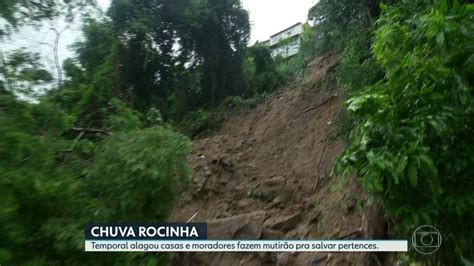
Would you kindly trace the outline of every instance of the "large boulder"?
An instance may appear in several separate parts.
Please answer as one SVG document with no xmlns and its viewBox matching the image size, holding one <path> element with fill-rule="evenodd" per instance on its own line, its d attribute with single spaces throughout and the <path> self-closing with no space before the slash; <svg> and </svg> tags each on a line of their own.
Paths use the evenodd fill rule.
<svg viewBox="0 0 474 266">
<path fill-rule="evenodd" d="M 271 218 L 266 221 L 265 222 L 264 227 L 267 227 L 271 229 L 276 230 L 288 231 L 296 227 L 296 226 L 301 220 L 302 216 L 301 212 L 298 212 L 298 213 L 286 216 L 281 217 Z"/>
<path fill-rule="evenodd" d="M 221 219 L 215 220 L 208 222 L 208 239 L 260 239 L 263 229 L 263 225 L 265 218 L 265 211 L 257 211 L 259 212 L 254 212 L 237 216 Z"/>
</svg>

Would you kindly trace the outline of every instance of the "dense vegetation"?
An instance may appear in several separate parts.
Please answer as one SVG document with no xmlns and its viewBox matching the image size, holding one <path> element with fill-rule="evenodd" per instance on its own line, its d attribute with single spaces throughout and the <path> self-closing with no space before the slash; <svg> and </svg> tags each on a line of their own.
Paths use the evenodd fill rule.
<svg viewBox="0 0 474 266">
<path fill-rule="evenodd" d="M 336 166 L 336 170 L 345 174 L 356 173 L 364 186 L 376 199 L 380 199 L 388 215 L 392 237 L 407 237 L 420 225 L 429 224 L 436 226 L 443 234 L 443 247 L 433 256 L 414 257 L 413 259 L 435 264 L 459 264 L 473 261 L 474 232 L 471 226 L 465 227 L 474 221 L 473 166 L 474 158 L 473 125 L 474 29 L 474 5 L 458 1 L 338 1 L 322 0 L 310 10 L 309 16 L 315 24 L 314 30 L 319 42 L 312 47 L 316 53 L 322 53 L 335 46 L 339 61 L 336 75 L 339 85 L 345 88 L 348 95 L 346 104 L 352 129 L 348 140 L 349 144 Z"/>
<path fill-rule="evenodd" d="M 244 75 L 244 59 L 253 57 L 246 49 L 250 30 L 247 12 L 240 7 L 239 1 L 125 1 L 113 1 L 106 17 L 98 15 L 90 1 L 1 1 L 1 15 L 5 22 L 1 31 L 3 39 L 23 25 L 39 26 L 45 20 L 68 18 L 75 13 L 83 13 L 83 41 L 73 44 L 77 57 L 67 59 L 63 65 L 65 78 L 62 82 L 42 65 L 39 54 L 23 49 L 2 53 L 0 69 L 0 263 L 45 265 L 112 264 L 162 264 L 169 260 L 169 255 L 156 254 L 90 255 L 84 254 L 83 228 L 85 223 L 93 221 L 164 221 L 189 184 L 190 172 L 186 163 L 186 156 L 191 150 L 189 140 L 172 127 L 189 115 L 219 105 L 225 97 L 250 95 L 247 84 L 258 78 L 269 65 L 265 56 L 248 80 Z"/>
<path fill-rule="evenodd" d="M 217 128 L 224 112 L 232 108 L 249 109 L 285 80 L 302 81 L 305 66 L 312 58 L 330 51 L 339 56 L 333 73 L 347 94 L 348 125 L 350 129 L 347 148 L 336 165 L 336 170 L 343 174 L 355 173 L 369 192 L 384 205 L 388 218 L 391 237 L 407 238 L 419 224 L 432 224 L 441 230 L 444 240 L 442 249 L 431 257 L 412 256 L 399 259 L 443 265 L 473 262 L 474 231 L 472 226 L 474 203 L 472 174 L 474 159 L 473 119 L 474 35 L 474 6 L 466 1 L 442 1 L 320 0 L 309 12 L 309 20 L 313 26 L 305 29 L 300 54 L 288 59 L 272 59 L 269 48 L 261 44 L 248 47 L 250 28 L 248 15 L 237 0 L 113 0 L 106 15 L 96 15 L 92 1 L 49 0 L 45 1 L 0 1 L 0 38 L 5 38 L 24 25 L 40 25 L 45 21 L 83 14 L 83 40 L 72 45 L 77 55 L 63 62 L 64 80 L 50 73 L 42 64 L 39 55 L 24 49 L 7 51 L 0 59 L 0 264 L 74 265 L 81 264 L 166 264 L 169 256 L 153 254 L 90 255 L 83 252 L 83 225 L 91 221 L 164 221 L 189 184 L 189 171 L 185 158 L 191 150 L 189 141 L 183 134 L 194 136 Z"/>
</svg>

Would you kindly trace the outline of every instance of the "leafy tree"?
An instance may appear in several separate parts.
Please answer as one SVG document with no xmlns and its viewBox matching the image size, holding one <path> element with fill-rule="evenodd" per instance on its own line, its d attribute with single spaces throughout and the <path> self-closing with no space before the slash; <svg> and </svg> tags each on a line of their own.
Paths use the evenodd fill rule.
<svg viewBox="0 0 474 266">
<path fill-rule="evenodd" d="M 384 1 L 378 0 L 369 0 L 359 1 L 345 0 L 341 1 L 323 0 L 318 2 L 315 6 L 311 8 L 308 14 L 308 19 L 314 23 L 315 39 L 313 43 L 314 48 L 319 55 L 329 50 L 334 50 L 341 55 L 339 57 L 340 60 L 337 72 L 337 78 L 340 84 L 350 89 L 357 89 L 370 84 L 383 77 L 383 72 L 375 62 L 371 48 L 373 37 L 373 33 L 376 28 L 375 22 L 380 14 L 379 4 Z"/>
<path fill-rule="evenodd" d="M 0 27 L 0 38 L 10 34 L 13 29 L 17 29 L 24 25 L 40 26 L 41 21 L 54 19 L 58 17 L 63 16 L 69 20 L 72 20 L 75 15 L 84 11 L 95 3 L 95 1 L 89 0 L 31 0 L 27 1 L 3 0 L 0 3 L 0 17 L 4 19 L 4 23 Z"/>
<path fill-rule="evenodd" d="M 0 147 L 0 201 L 2 205 L 0 219 L 0 261 L 13 263 L 21 258 L 24 263 L 32 259 L 38 254 L 30 250 L 39 250 L 47 243 L 37 238 L 38 232 L 45 221 L 56 212 L 65 215 L 70 198 L 70 179 L 63 179 L 61 174 L 55 171 L 55 155 L 51 145 L 51 138 L 61 133 L 66 122 L 62 117 L 63 113 L 56 110 L 59 120 L 50 115 L 47 119 L 41 118 L 52 109 L 47 106 L 35 106 L 15 100 L 13 95 L 2 95 L 0 99 L 0 136 L 2 140 Z M 41 133 L 41 138 L 36 136 Z M 49 130 L 45 130 L 46 125 Z"/>
<path fill-rule="evenodd" d="M 21 50 L 2 58 L 2 79 L 0 85 L 0 197 L 0 264 L 15 265 L 28 265 L 139 264 L 153 265 L 169 263 L 169 257 L 161 254 L 132 254 L 110 255 L 84 254 L 84 224 L 93 221 L 164 221 L 189 181 L 189 170 L 186 164 L 186 156 L 190 150 L 188 139 L 160 125 L 159 112 L 138 112 L 130 107 L 128 100 L 134 94 L 122 88 L 123 81 L 118 78 L 118 66 L 119 36 L 115 35 L 112 24 L 106 20 L 88 20 L 84 28 L 85 40 L 75 46 L 79 56 L 75 59 L 67 60 L 64 65 L 68 78 L 59 88 L 54 88 L 36 102 L 18 100 L 19 92 L 35 91 L 53 78 L 39 62 L 38 55 Z M 97 126 L 110 135 L 91 134 L 85 131 L 80 134 L 71 129 L 72 125 L 87 127 Z M 16 25 L 28 24 L 29 20 L 15 13 Z M 59 8 L 50 1 L 38 3 L 31 1 L 38 7 L 49 5 Z M 42 17 L 37 17 L 33 22 L 39 23 Z M 48 13 L 45 18 L 56 16 Z M 16 4 L 10 3 L 12 8 L 17 8 Z M 21 7 L 14 12 L 23 12 Z"/>
<path fill-rule="evenodd" d="M 174 204 L 189 181 L 190 173 L 186 161 L 186 157 L 191 148 L 189 142 L 183 137 L 166 129 L 160 127 L 137 131 L 132 131 L 112 138 L 101 145 L 100 151 L 96 158 L 94 167 L 88 172 L 85 184 L 92 195 L 98 195 L 94 200 L 94 204 L 99 205 L 93 209 L 99 210 L 96 219 L 102 221 L 123 221 L 131 219 L 135 221 L 162 221 L 166 219 Z"/>
<path fill-rule="evenodd" d="M 365 0 L 361 1 L 345 0 L 340 1 L 328 0 L 321 0 L 309 10 L 308 18 L 318 29 L 319 33 L 323 35 L 319 37 L 327 40 L 325 41 L 332 45 L 339 44 L 341 39 L 348 39 L 348 35 L 353 29 L 355 25 L 369 26 L 378 15 L 380 11 L 379 6 L 380 0 Z"/>
<path fill-rule="evenodd" d="M 440 1 L 436 6 L 428 5 L 423 9 L 408 9 L 402 4 L 384 8 L 383 14 L 379 19 L 373 47 L 377 62 L 383 67 L 386 77 L 373 85 L 353 92 L 347 102 L 349 111 L 356 123 L 352 132 L 350 145 L 341 157 L 340 164 L 346 172 L 353 170 L 359 175 L 366 189 L 381 198 L 386 211 L 394 219 L 399 235 L 410 235 L 416 225 L 431 224 L 439 228 L 443 236 L 443 248 L 436 253 L 437 263 L 460 264 L 463 257 L 472 261 L 474 257 L 472 250 L 474 240 L 472 228 L 465 226 L 473 221 L 474 198 L 472 192 L 474 185 L 472 181 L 474 157 L 472 136 L 473 128 L 473 85 L 474 63 L 472 59 L 474 38 L 474 6 L 453 1 L 449 8 L 446 1 Z"/>
<path fill-rule="evenodd" d="M 73 44 L 72 46 L 75 50 L 78 58 L 66 60 L 64 66 L 66 76 L 66 80 L 58 89 L 49 91 L 47 97 L 59 105 L 69 113 L 76 116 L 76 126 L 102 128 L 106 127 L 108 117 L 113 111 L 112 99 L 117 98 L 125 102 L 130 98 L 130 94 L 122 85 L 120 78 L 116 59 L 117 49 L 117 39 L 113 33 L 110 23 L 106 21 L 100 21 L 93 19 L 87 19 L 83 25 L 84 40 Z"/>
<path fill-rule="evenodd" d="M 77 55 L 77 61 L 85 71 L 85 75 L 92 76 L 98 68 L 105 64 L 110 57 L 116 39 L 113 32 L 112 27 L 108 21 L 101 21 L 94 19 L 86 19 L 82 29 L 84 36 L 84 40 L 73 44 L 72 47 L 75 51 Z M 69 76 L 74 74 L 70 72 L 68 72 Z M 68 64 L 71 64 L 70 60 Z"/>
<path fill-rule="evenodd" d="M 247 12 L 242 9 L 239 0 L 220 1 L 194 0 L 168 1 L 164 0 L 146 1 L 137 0 L 131 1 L 118 0 L 113 2 L 109 11 L 114 32 L 118 39 L 114 57 L 120 87 L 131 97 L 127 100 L 136 108 L 145 111 L 151 108 L 159 109 L 166 119 L 182 119 L 188 111 L 204 107 L 215 106 L 226 97 L 230 95 L 239 95 L 245 93 L 246 87 L 242 66 L 250 29 Z"/>
<path fill-rule="evenodd" d="M 168 100 L 176 89 L 182 88 L 180 78 L 184 80 L 187 72 L 183 65 L 187 61 L 182 54 L 177 55 L 180 51 L 176 48 L 178 38 L 177 31 L 180 15 L 178 9 L 182 1 L 165 1 L 161 0 L 149 1 L 136 0 L 132 1 L 113 1 L 108 12 L 112 20 L 113 32 L 118 38 L 117 52 L 114 56 L 117 71 L 120 75 L 120 85 L 130 92 L 131 98 L 130 100 L 136 108 L 143 111 L 153 107 L 159 108 L 167 116 L 170 108 Z"/>
<path fill-rule="evenodd" d="M 257 93 L 270 92 L 278 86 L 280 79 L 276 68 L 276 64 L 272 58 L 270 48 L 262 44 L 256 44 L 249 48 L 247 57 L 244 66 L 244 73 L 246 73 L 247 82 L 250 89 L 253 94 Z"/>
<path fill-rule="evenodd" d="M 186 164 L 186 156 L 190 149 L 189 143 L 184 137 L 162 127 L 157 127 L 141 130 L 136 115 L 115 103 L 120 111 L 110 119 L 115 127 L 126 131 L 100 141 L 94 146 L 93 136 L 77 141 L 57 138 L 66 133 L 70 125 L 66 114 L 50 104 L 31 104 L 12 100 L 12 95 L 2 95 L 0 99 L 0 137 L 4 140 L 0 144 L 0 245 L 0 262 L 8 264 L 25 264 L 48 265 L 113 264 L 119 261 L 130 264 L 143 263 L 165 263 L 166 256 L 151 254 L 125 254 L 121 256 L 95 256 L 84 254 L 84 240 L 83 227 L 85 223 L 93 221 L 163 221 L 189 182 L 189 170 Z M 66 147 L 76 147 L 67 152 Z"/>
<path fill-rule="evenodd" d="M 23 49 L 11 51 L 5 58 L 2 54 L 0 65 L 0 72 L 3 76 L 0 80 L 0 92 L 14 94 L 18 94 L 24 97 L 32 96 L 39 88 L 43 88 L 50 83 L 53 79 L 52 75 L 48 72 L 40 62 L 40 55 L 37 53 L 30 53 Z"/>
<path fill-rule="evenodd" d="M 227 96 L 234 95 L 239 95 L 245 93 L 245 83 L 242 66 L 244 58 L 244 52 L 250 36 L 250 26 L 248 18 L 248 13 L 242 8 L 239 0 L 191 0 L 185 11 L 186 19 L 186 27 L 182 29 L 191 39 L 191 44 L 187 43 L 185 47 L 192 46 L 194 51 L 202 60 L 202 69 L 201 88 L 203 96 L 202 106 L 210 104 L 215 106 Z"/>
</svg>

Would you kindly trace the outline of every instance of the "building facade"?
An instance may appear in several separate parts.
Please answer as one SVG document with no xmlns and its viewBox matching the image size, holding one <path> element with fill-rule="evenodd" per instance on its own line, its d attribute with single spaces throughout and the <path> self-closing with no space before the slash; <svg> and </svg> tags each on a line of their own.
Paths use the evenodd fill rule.
<svg viewBox="0 0 474 266">
<path fill-rule="evenodd" d="M 272 57 L 282 56 L 282 58 L 286 58 L 294 55 L 298 53 L 300 48 L 301 42 L 301 36 L 304 30 L 304 26 L 301 22 L 294 25 L 281 31 L 271 36 L 270 39 L 263 43 L 271 48 L 272 53 Z"/>
</svg>

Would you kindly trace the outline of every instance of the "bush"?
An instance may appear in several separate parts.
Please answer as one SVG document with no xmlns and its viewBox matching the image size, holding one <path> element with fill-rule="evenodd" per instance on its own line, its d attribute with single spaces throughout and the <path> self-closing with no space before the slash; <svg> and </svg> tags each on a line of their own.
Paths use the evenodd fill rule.
<svg viewBox="0 0 474 266">
<path fill-rule="evenodd" d="M 373 39 L 373 26 L 368 27 L 354 27 L 350 37 L 347 41 L 340 55 L 340 64 L 337 75 L 338 83 L 349 90 L 355 90 L 363 88 L 376 82 L 379 80 L 384 78 L 384 73 L 380 66 L 377 63 L 374 56 L 371 47 Z"/>
<path fill-rule="evenodd" d="M 395 222 L 398 236 L 409 236 L 418 225 L 429 224 L 436 226 L 443 234 L 443 247 L 435 254 L 440 264 L 460 264 L 463 258 L 473 261 L 474 227 L 468 226 L 474 219 L 474 185 L 473 181 L 474 145 L 472 134 L 474 127 L 474 100 L 473 95 L 474 55 L 474 4 L 459 5 L 455 0 L 450 9 L 444 0 L 438 5 L 408 14 L 403 5 L 386 7 L 379 21 L 373 48 L 377 61 L 386 73 L 386 78 L 361 90 L 352 92 L 347 103 L 350 114 L 356 125 L 351 134 L 351 142 L 340 159 L 336 169 L 343 172 L 356 171 L 366 189 L 381 198 L 385 209 Z"/>
<path fill-rule="evenodd" d="M 62 148 L 71 146 L 72 140 L 63 139 L 56 141 L 57 136 L 48 133 L 55 129 L 59 132 L 67 120 L 58 113 L 51 119 L 34 119 L 41 118 L 55 109 L 50 106 L 34 105 L 19 102 L 10 96 L 0 96 L 0 168 L 0 263 L 10 265 L 106 265 L 117 264 L 132 265 L 136 264 L 153 265 L 167 263 L 169 256 L 161 254 L 84 254 L 84 225 L 89 222 L 114 222 L 165 221 L 173 206 L 189 182 L 190 172 L 186 163 L 186 157 L 190 150 L 190 143 L 186 138 L 162 127 L 158 127 L 121 133 L 95 144 L 89 141 L 80 142 L 76 147 L 86 143 L 92 146 L 89 153 L 74 151 L 67 154 L 57 152 Z M 46 132 L 38 137 L 38 132 Z M 122 115 L 130 113 L 118 112 Z"/>
<path fill-rule="evenodd" d="M 222 114 L 217 113 L 200 109 L 196 111 L 192 111 L 187 114 L 179 124 L 178 127 L 182 132 L 192 137 L 196 136 L 202 133 L 209 133 L 213 132 L 218 129 L 223 118 Z"/>
<path fill-rule="evenodd" d="M 186 157 L 191 150 L 190 142 L 186 138 L 163 127 L 155 127 L 142 130 L 137 130 L 115 136 L 99 144 L 99 150 L 95 158 L 94 164 L 80 184 L 80 190 L 83 196 L 81 226 L 87 222 L 161 222 L 166 221 L 171 211 L 190 182 L 190 170 L 186 162 Z M 170 265 L 170 254 L 147 253 L 124 254 L 119 255 L 114 254 L 101 257 L 89 256 L 90 264 L 100 264 L 107 265 L 119 263 L 126 265 Z M 83 230 L 71 235 L 71 240 L 80 237 L 80 247 L 70 252 L 72 254 L 82 254 L 83 246 Z M 57 238 L 65 233 L 54 233 Z M 75 262 L 80 261 L 80 257 L 75 257 Z M 60 252 L 62 256 L 68 252 Z M 50 228 L 59 228 L 54 225 Z M 56 240 L 61 243 L 61 239 Z"/>
<path fill-rule="evenodd" d="M 254 108 L 261 102 L 267 99 L 268 97 L 269 96 L 265 93 L 261 93 L 263 94 L 257 94 L 250 98 L 243 98 L 239 96 L 235 96 L 227 97 L 222 103 L 219 107 L 220 112 L 224 112 L 232 110 L 235 111 L 242 112 L 246 112 Z"/>
<path fill-rule="evenodd" d="M 188 185 L 190 174 L 186 161 L 186 156 L 191 150 L 191 146 L 186 138 L 162 127 L 157 127 L 148 129 L 133 131 L 113 137 L 102 144 L 99 152 L 96 157 L 93 168 L 88 172 L 85 182 L 85 191 L 98 195 L 94 200 L 95 220 L 104 221 L 115 221 L 128 220 L 130 216 L 134 221 L 164 221 L 183 190 Z"/>
<path fill-rule="evenodd" d="M 249 96 L 266 92 L 270 92 L 277 88 L 280 83 L 280 77 L 277 71 L 275 63 L 271 55 L 270 49 L 266 46 L 262 44 L 257 44 L 249 48 L 247 57 L 244 62 L 244 71 L 250 92 Z"/>
<path fill-rule="evenodd" d="M 142 127 L 142 123 L 140 119 L 140 113 L 134 110 L 129 107 L 124 103 L 117 98 L 113 98 L 109 103 L 109 110 L 114 112 L 108 116 L 106 123 L 107 127 L 114 131 L 127 131 L 134 130 L 138 129 Z"/>
</svg>

